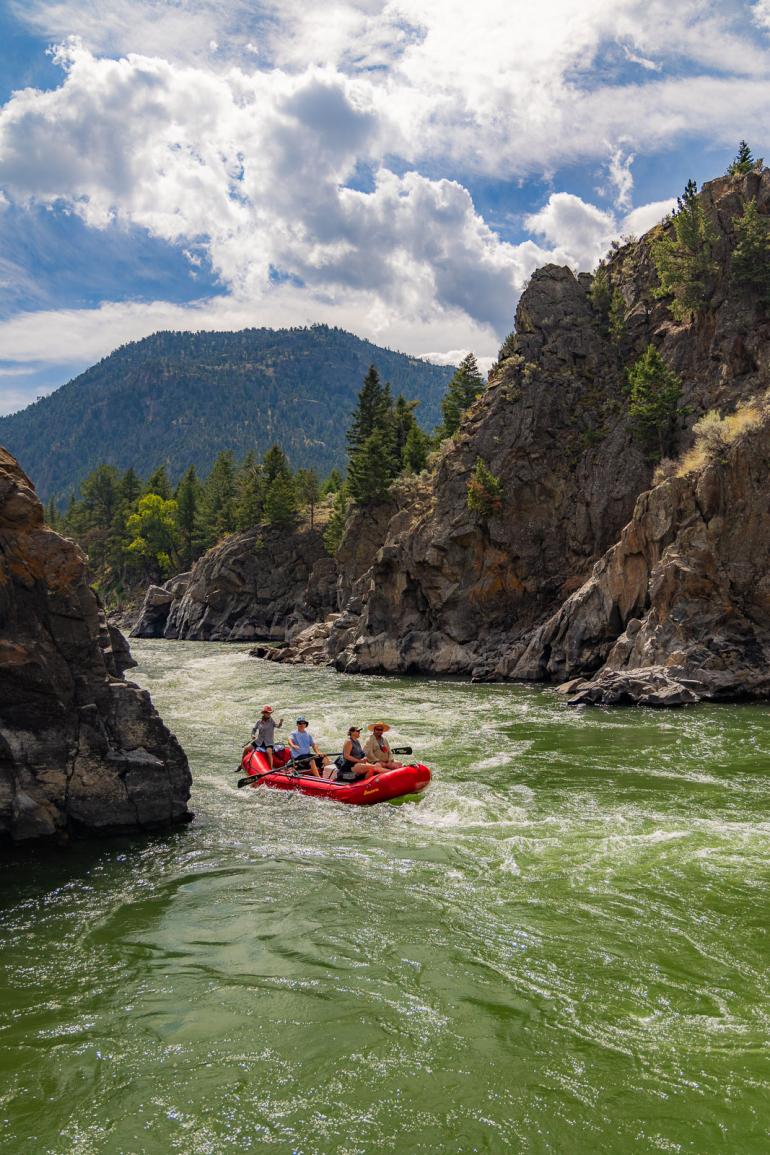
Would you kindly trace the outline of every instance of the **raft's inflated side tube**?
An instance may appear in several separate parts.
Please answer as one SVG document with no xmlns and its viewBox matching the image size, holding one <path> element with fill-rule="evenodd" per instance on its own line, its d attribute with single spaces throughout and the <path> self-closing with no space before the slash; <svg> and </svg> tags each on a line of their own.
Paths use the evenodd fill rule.
<svg viewBox="0 0 770 1155">
<path fill-rule="evenodd" d="M 246 774 L 255 778 L 254 787 L 263 785 L 280 790 L 297 791 L 305 795 L 320 798 L 325 798 L 352 805 L 370 805 L 421 792 L 427 787 L 431 779 L 431 772 L 425 764 L 413 763 L 395 770 L 385 771 L 370 779 L 349 784 L 336 782 L 306 774 L 279 770 L 291 761 L 289 749 L 280 747 L 273 754 L 273 771 L 270 771 L 265 754 L 248 748 L 242 759 L 242 765 Z"/>
</svg>

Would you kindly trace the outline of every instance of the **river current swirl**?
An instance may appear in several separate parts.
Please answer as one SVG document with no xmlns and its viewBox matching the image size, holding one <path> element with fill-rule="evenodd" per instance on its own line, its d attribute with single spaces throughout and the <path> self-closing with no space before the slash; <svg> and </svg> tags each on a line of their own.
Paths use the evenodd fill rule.
<svg viewBox="0 0 770 1155">
<path fill-rule="evenodd" d="M 764 706 L 701 706 L 678 712 L 573 710 L 551 689 L 432 680 L 346 677 L 327 670 L 285 668 L 249 658 L 241 647 L 139 641 L 135 679 L 146 687 L 191 758 L 194 824 L 158 837 L 77 845 L 65 852 L 12 853 L 0 869 L 0 1150 L 27 1155 L 211 1155 L 262 1150 L 310 1155 L 497 1152 L 572 1155 L 594 1152 L 766 1153 L 770 1148 L 770 968 L 768 907 L 770 810 L 770 715 Z M 289 730 L 301 712 L 324 748 L 336 750 L 348 725 L 383 718 L 392 723 L 394 744 L 410 743 L 436 776 L 420 804 L 346 807 L 266 790 L 236 790 L 238 751 L 262 702 L 271 702 Z"/>
</svg>

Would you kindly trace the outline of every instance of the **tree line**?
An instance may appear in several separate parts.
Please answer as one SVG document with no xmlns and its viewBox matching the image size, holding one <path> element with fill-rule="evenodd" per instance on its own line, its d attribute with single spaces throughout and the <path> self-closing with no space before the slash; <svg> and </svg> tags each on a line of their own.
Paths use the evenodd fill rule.
<svg viewBox="0 0 770 1155">
<path fill-rule="evenodd" d="M 87 553 L 95 583 L 108 602 L 120 601 L 142 587 L 188 570 L 196 559 L 228 534 L 262 525 L 292 531 L 304 517 L 314 529 L 318 504 L 330 504 L 323 537 L 331 554 L 337 549 L 351 505 L 364 506 L 384 500 L 393 481 L 401 475 L 418 473 L 426 467 L 431 449 L 458 430 L 462 415 L 485 385 L 473 353 L 468 355 L 454 374 L 442 403 L 442 420 L 432 437 L 419 427 L 415 415 L 418 402 L 392 396 L 390 384 L 382 381 L 374 364 L 365 375 L 347 433 L 347 477 L 334 468 L 323 481 L 312 466 L 292 471 L 283 448 L 274 443 L 259 460 L 253 451 L 237 462 L 232 451 L 221 451 L 205 479 L 191 465 L 175 485 L 162 465 L 143 480 L 132 467 L 123 473 L 112 465 L 100 464 L 86 478 L 63 512 L 52 498 L 46 510 L 49 525 L 76 540 Z"/>
<path fill-rule="evenodd" d="M 313 522 L 317 503 L 343 483 L 336 469 L 321 483 L 313 467 L 292 471 L 283 450 L 275 443 L 260 460 L 250 452 L 237 464 L 231 451 L 220 453 L 206 479 L 199 478 L 194 466 L 190 466 L 174 487 L 163 465 L 143 481 L 132 468 L 121 474 L 113 465 L 100 464 L 81 484 L 79 493 L 62 513 L 52 499 L 47 508 L 47 522 L 56 530 L 75 539 L 87 553 L 96 584 L 110 600 L 124 596 L 140 585 L 161 581 L 174 573 L 187 571 L 195 560 L 225 535 L 262 524 L 292 529 L 303 513 Z"/>
</svg>

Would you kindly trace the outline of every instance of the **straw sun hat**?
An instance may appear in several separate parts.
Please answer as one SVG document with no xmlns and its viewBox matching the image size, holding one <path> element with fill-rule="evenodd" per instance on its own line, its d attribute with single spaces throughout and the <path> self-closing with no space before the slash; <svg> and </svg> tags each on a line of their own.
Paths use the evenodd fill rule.
<svg viewBox="0 0 770 1155">
<path fill-rule="evenodd" d="M 367 729 L 372 732 L 376 729 L 382 728 L 383 732 L 388 732 L 391 728 L 389 725 L 381 722 L 378 722 L 367 725 Z"/>
</svg>

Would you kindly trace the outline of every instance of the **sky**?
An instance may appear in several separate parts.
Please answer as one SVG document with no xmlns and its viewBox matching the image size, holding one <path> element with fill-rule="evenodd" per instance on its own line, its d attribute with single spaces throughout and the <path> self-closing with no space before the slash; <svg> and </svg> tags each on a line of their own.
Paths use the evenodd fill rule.
<svg viewBox="0 0 770 1155">
<path fill-rule="evenodd" d="M 451 364 L 471 349 L 486 365 L 513 326 L 516 302 L 534 268 L 551 261 L 590 271 L 617 235 L 641 235 L 664 215 L 691 176 L 700 183 L 722 173 L 745 137 L 757 156 L 770 153 L 770 1 L 632 0 L 312 0 L 0 0 L 0 413 L 14 411 L 64 382 L 123 343 L 160 330 L 335 324 L 383 345 Z"/>
</svg>

